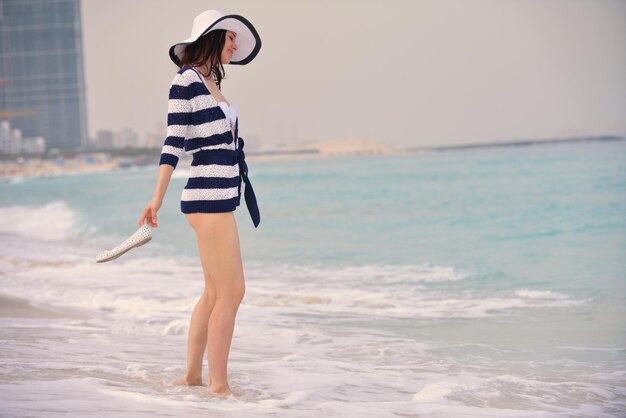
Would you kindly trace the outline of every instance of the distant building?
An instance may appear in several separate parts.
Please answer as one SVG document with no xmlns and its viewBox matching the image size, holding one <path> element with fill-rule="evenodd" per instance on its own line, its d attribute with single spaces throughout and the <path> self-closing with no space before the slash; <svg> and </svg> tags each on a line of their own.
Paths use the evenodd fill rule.
<svg viewBox="0 0 626 418">
<path fill-rule="evenodd" d="M 140 146 L 139 141 L 139 137 L 137 133 L 131 129 L 126 128 L 121 131 L 115 136 L 114 141 L 114 148 L 137 148 Z"/>
<path fill-rule="evenodd" d="M 41 154 L 45 152 L 46 146 L 46 140 L 42 137 L 22 138 L 22 133 L 20 129 L 12 129 L 10 123 L 7 121 L 0 121 L 0 154 L 18 154 L 22 153 L 31 154 Z"/>
<path fill-rule="evenodd" d="M 153 133 L 148 133 L 147 135 L 146 133 L 144 144 L 145 148 L 160 148 L 163 146 L 164 142 L 164 136 L 162 135 L 157 134 Z"/>
<path fill-rule="evenodd" d="M 98 130 L 96 134 L 95 144 L 94 144 L 96 148 L 103 149 L 109 149 L 113 148 L 114 144 L 114 133 L 109 130 Z"/>
<path fill-rule="evenodd" d="M 42 137 L 36 137 L 32 138 L 23 138 L 21 146 L 22 146 L 22 152 L 28 154 L 43 154 L 45 151 L 45 139 Z"/>
<path fill-rule="evenodd" d="M 93 147 L 99 149 L 109 149 L 140 148 L 141 146 L 138 133 L 131 129 L 127 128 L 117 132 L 109 130 L 97 130 L 95 139 L 92 142 Z"/>
<path fill-rule="evenodd" d="M 16 154 L 20 152 L 21 146 L 21 133 L 16 132 L 12 130 L 10 125 L 8 121 L 2 121 L 0 124 L 0 152 L 4 154 Z"/>
<path fill-rule="evenodd" d="M 0 117 L 11 118 L 11 125 L 20 130 L 24 137 L 45 137 L 48 147 L 64 149 L 80 147 L 86 144 L 87 134 L 80 0 L 0 0 Z"/>
<path fill-rule="evenodd" d="M 144 142 L 144 147 L 149 148 L 156 148 L 160 149 L 164 144 L 167 134 L 167 128 L 165 123 L 156 122 L 158 123 L 154 123 L 152 131 L 146 134 Z"/>
</svg>

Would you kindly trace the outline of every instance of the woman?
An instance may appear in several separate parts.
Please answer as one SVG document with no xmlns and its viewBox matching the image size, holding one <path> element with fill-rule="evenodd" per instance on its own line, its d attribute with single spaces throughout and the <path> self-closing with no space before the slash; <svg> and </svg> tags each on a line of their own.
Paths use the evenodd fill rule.
<svg viewBox="0 0 626 418">
<path fill-rule="evenodd" d="M 189 179 L 182 194 L 181 209 L 196 234 L 198 249 L 204 275 L 204 291 L 192 313 L 189 330 L 186 374 L 176 381 L 177 384 L 202 385 L 202 362 L 206 346 L 208 357 L 208 388 L 215 394 L 228 397 L 231 393 L 227 377 L 227 364 L 237 310 L 244 296 L 244 278 L 237 227 L 233 211 L 239 204 L 243 180 L 246 204 L 256 227 L 261 222 L 253 190 L 248 179 L 243 150 L 243 140 L 238 137 L 238 121 L 235 109 L 220 92 L 221 82 L 224 76 L 224 64 L 247 64 L 259 53 L 261 42 L 256 30 L 245 18 L 237 15 L 224 15 L 214 10 L 207 10 L 194 19 L 191 37 L 170 47 L 170 57 L 180 69 L 175 76 L 170 89 L 168 107 L 168 132 L 161 154 L 158 180 L 152 199 L 139 218 L 140 227 L 146 221 L 152 227 L 157 227 L 157 212 L 160 208 L 173 171 L 183 150 L 192 156 Z"/>
</svg>

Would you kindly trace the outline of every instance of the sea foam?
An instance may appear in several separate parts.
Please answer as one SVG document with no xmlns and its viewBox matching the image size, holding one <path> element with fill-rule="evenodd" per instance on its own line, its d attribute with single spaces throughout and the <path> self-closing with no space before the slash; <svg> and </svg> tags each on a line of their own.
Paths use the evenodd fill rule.
<svg viewBox="0 0 626 418">
<path fill-rule="evenodd" d="M 78 217 L 78 213 L 63 201 L 58 201 L 39 206 L 24 206 L 20 205 L 0 207 L 0 233 L 9 233 L 40 240 L 55 241 L 61 240 L 73 237 L 79 232 Z"/>
</svg>

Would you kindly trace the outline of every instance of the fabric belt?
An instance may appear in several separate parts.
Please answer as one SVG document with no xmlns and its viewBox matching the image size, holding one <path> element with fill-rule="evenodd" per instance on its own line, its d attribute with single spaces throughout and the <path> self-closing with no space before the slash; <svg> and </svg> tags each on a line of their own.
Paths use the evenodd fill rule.
<svg viewBox="0 0 626 418">
<path fill-rule="evenodd" d="M 243 150 L 244 146 L 244 142 L 243 138 L 238 138 L 236 150 L 219 149 L 211 150 L 204 150 L 194 153 L 193 156 L 194 161 L 198 164 L 206 163 L 213 158 L 218 157 L 236 158 L 239 166 L 239 174 L 245 185 L 244 190 L 244 196 L 247 208 L 256 229 L 260 222 L 260 214 L 255 194 L 251 183 L 248 177 L 248 167 L 245 158 L 245 154 Z"/>
<path fill-rule="evenodd" d="M 244 140 L 240 137 L 238 140 L 237 154 L 240 170 L 241 177 L 245 185 L 244 192 L 244 196 L 247 207 L 255 228 L 260 224 L 260 214 L 255 194 L 248 176 L 248 167 L 245 158 L 245 154 L 243 150 L 244 146 Z"/>
</svg>

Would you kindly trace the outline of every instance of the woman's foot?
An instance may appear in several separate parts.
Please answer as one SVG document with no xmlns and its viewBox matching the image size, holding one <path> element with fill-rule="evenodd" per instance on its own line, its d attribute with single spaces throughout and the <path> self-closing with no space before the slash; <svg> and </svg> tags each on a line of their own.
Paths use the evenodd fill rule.
<svg viewBox="0 0 626 418">
<path fill-rule="evenodd" d="M 186 376 L 182 376 L 180 377 L 174 381 L 174 385 L 199 386 L 202 386 L 202 379 L 200 378 L 190 378 Z"/>
<path fill-rule="evenodd" d="M 209 386 L 209 389 L 213 395 L 215 395 L 221 398 L 226 398 L 233 394 L 232 393 L 229 387 L 230 386 Z"/>
</svg>

